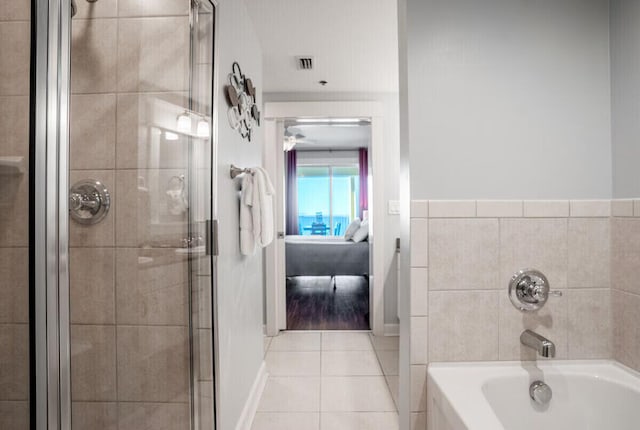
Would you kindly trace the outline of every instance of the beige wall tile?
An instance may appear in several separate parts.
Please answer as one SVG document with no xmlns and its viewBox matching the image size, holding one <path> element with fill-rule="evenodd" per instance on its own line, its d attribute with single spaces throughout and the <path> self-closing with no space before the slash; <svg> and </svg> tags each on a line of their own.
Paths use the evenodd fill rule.
<svg viewBox="0 0 640 430">
<path fill-rule="evenodd" d="M 452 200 L 444 200 L 440 201 L 436 200 L 429 200 L 429 218 L 471 218 L 476 216 L 476 200 L 462 200 L 458 201 Z"/>
<path fill-rule="evenodd" d="M 640 371 L 640 296 L 612 289 L 612 293 L 613 339 L 614 358 L 623 364 Z"/>
<path fill-rule="evenodd" d="M 411 263 L 411 267 L 427 267 L 428 263 L 428 219 L 412 219 L 410 223 L 411 233 Z"/>
<path fill-rule="evenodd" d="M 427 430 L 427 424 L 426 413 L 424 412 L 412 412 L 411 415 L 411 430 Z"/>
<path fill-rule="evenodd" d="M 190 427 L 190 416 L 188 403 L 138 403 L 120 402 L 118 408 L 118 418 L 119 430 L 139 430 L 143 429 L 164 430 L 188 430 Z"/>
<path fill-rule="evenodd" d="M 213 381 L 213 352 L 212 343 L 213 335 L 211 329 L 198 329 L 196 332 L 196 338 L 195 342 L 197 342 L 196 348 L 197 354 L 194 359 L 198 374 L 196 376 L 199 381 Z M 265 354 L 268 348 L 268 344 L 266 340 L 271 338 L 265 338 Z"/>
<path fill-rule="evenodd" d="M 72 416 L 73 430 L 118 430 L 118 404 L 114 402 L 84 402 L 74 401 L 72 404 Z"/>
<path fill-rule="evenodd" d="M 145 93 L 143 94 L 118 94 L 117 101 L 117 167 L 121 169 L 126 168 L 148 169 L 153 168 L 183 168 L 187 166 L 187 153 L 188 145 L 183 144 L 179 141 L 167 141 L 164 134 L 157 129 L 153 130 L 148 129 L 147 121 L 151 118 L 156 127 L 162 125 L 160 118 L 154 120 L 154 114 L 151 108 L 154 104 L 165 102 L 184 108 L 188 108 L 188 97 L 186 93 Z"/>
<path fill-rule="evenodd" d="M 429 290 L 480 289 L 495 289 L 500 286 L 498 277 L 499 263 L 499 227 L 497 219 L 430 219 L 429 224 Z"/>
<path fill-rule="evenodd" d="M 73 20 L 89 19 L 113 17 L 117 17 L 117 6 L 118 0 L 101 0 L 93 2 L 81 0 L 76 2 L 77 6 L 77 13 Z"/>
<path fill-rule="evenodd" d="M 137 19 L 119 19 L 118 24 L 118 91 L 123 92 L 150 91 L 183 91 L 188 89 L 189 51 L 189 22 L 188 17 L 176 17 L 166 18 L 154 17 Z"/>
<path fill-rule="evenodd" d="M 12 22 L 6 21 L 0 23 L 0 57 L 2 60 L 0 63 L 0 95 L 29 95 L 30 73 L 30 22 Z"/>
<path fill-rule="evenodd" d="M 28 248 L 0 248 L 0 323 L 29 323 L 29 310 L 28 306 L 29 298 L 29 283 Z"/>
<path fill-rule="evenodd" d="M 633 216 L 635 217 L 639 217 L 640 215 L 640 200 L 638 199 L 634 199 L 633 202 Z"/>
<path fill-rule="evenodd" d="M 410 372 L 411 381 L 410 394 L 410 408 L 411 412 L 421 412 L 426 410 L 427 402 L 427 365 L 412 365 Z"/>
<path fill-rule="evenodd" d="M 518 200 L 479 200 L 477 203 L 477 217 L 523 217 L 523 202 Z"/>
<path fill-rule="evenodd" d="M 117 43 L 117 34 L 118 22 L 114 19 L 93 19 L 89 20 L 79 19 L 74 19 L 72 29 L 71 70 L 72 79 L 71 84 L 72 93 L 114 93 L 116 89 L 116 69 L 118 48 Z"/>
<path fill-rule="evenodd" d="M 568 277 L 567 281 L 569 288 L 608 287 L 610 283 L 610 218 L 581 218 L 579 219 L 569 219 L 568 242 Z"/>
<path fill-rule="evenodd" d="M 529 329 L 551 340 L 556 346 L 556 359 L 562 359 L 567 358 L 568 344 L 567 301 L 566 293 L 561 297 L 550 297 L 544 307 L 536 312 L 523 312 L 513 306 L 505 288 L 504 292 L 500 292 L 499 343 L 499 360 L 538 360 L 542 359 L 536 352 L 520 343 L 520 335 L 525 329 Z"/>
<path fill-rule="evenodd" d="M 29 245 L 28 236 L 28 215 L 29 191 L 28 174 L 12 175 L 3 176 L 0 182 L 0 245 L 4 247 L 25 247 Z"/>
<path fill-rule="evenodd" d="M 188 331 L 186 327 L 119 326 L 117 331 L 118 395 L 118 399 L 122 401 L 173 402 L 186 402 L 189 397 L 189 357 L 188 348 L 189 342 Z"/>
<path fill-rule="evenodd" d="M 30 12 L 31 0 L 13 0 L 11 1 L 6 1 L 0 2 L 0 21 L 25 20 L 30 20 Z"/>
<path fill-rule="evenodd" d="M 115 324 L 115 260 L 113 248 L 70 248 L 70 255 L 70 310 L 72 323 L 97 324 Z"/>
<path fill-rule="evenodd" d="M 570 217 L 607 217 L 611 216 L 611 200 L 570 200 Z"/>
<path fill-rule="evenodd" d="M 612 335 L 610 289 L 594 289 L 592 290 L 567 290 L 568 318 L 568 358 L 573 359 L 583 359 L 612 358 Z"/>
<path fill-rule="evenodd" d="M 29 157 L 29 96 L 0 96 L 0 131 L 2 132 L 3 140 L 0 146 L 0 156 L 16 156 Z"/>
<path fill-rule="evenodd" d="M 83 95 L 79 94 L 71 96 L 70 131 L 70 165 L 72 169 L 115 169 L 116 103 L 116 94 L 99 94 Z"/>
<path fill-rule="evenodd" d="M 29 428 L 29 403 L 26 401 L 0 401 L 0 428 L 8 430 L 21 430 Z"/>
<path fill-rule="evenodd" d="M 175 249 L 149 249 L 119 248 L 116 257 L 116 288 L 117 318 L 118 324 L 173 325 L 186 325 L 188 321 L 188 259 L 183 255 L 176 254 Z"/>
<path fill-rule="evenodd" d="M 411 267 L 411 276 L 410 285 L 411 289 L 410 308 L 411 308 L 410 312 L 411 316 L 424 316 L 428 315 L 428 293 L 429 289 L 428 284 L 428 268 L 423 268 Z"/>
<path fill-rule="evenodd" d="M 618 289 L 633 293 L 640 294 L 640 218 L 612 218 L 611 223 L 611 278 L 612 288 Z"/>
<path fill-rule="evenodd" d="M 465 361 L 494 360 L 498 359 L 498 310 L 499 296 L 503 292 L 495 291 L 437 291 L 429 293 L 429 362 L 448 361 Z"/>
<path fill-rule="evenodd" d="M 569 217 L 569 201 L 565 200 L 526 200 L 524 203 L 524 217 L 549 217 L 553 218 L 564 217 Z"/>
<path fill-rule="evenodd" d="M 103 401 L 116 400 L 116 331 L 114 326 L 78 325 L 71 325 L 71 370 L 72 378 L 71 382 L 72 400 L 77 401 Z"/>
<path fill-rule="evenodd" d="M 562 289 L 566 287 L 567 281 L 567 219 L 500 219 L 500 280 L 505 286 L 516 271 L 527 268 L 534 268 L 543 272 L 549 280 L 552 289 Z"/>
<path fill-rule="evenodd" d="M 173 16 L 182 15 L 188 15 L 189 11 L 188 2 L 181 0 L 155 0 L 151 2 L 142 0 L 119 0 L 118 8 L 119 16 L 123 17 L 138 16 L 156 16 L 169 15 Z"/>
<path fill-rule="evenodd" d="M 114 171 L 102 170 L 92 171 L 86 170 L 78 171 L 73 169 L 70 173 L 70 185 L 84 179 L 93 179 L 101 181 L 107 188 L 111 196 L 111 205 L 108 214 L 103 220 L 96 224 L 90 225 L 83 225 L 71 220 L 69 222 L 69 239 L 71 247 L 110 247 L 114 246 L 115 215 L 117 207 L 117 194 L 115 184 Z"/>
<path fill-rule="evenodd" d="M 410 217 L 413 218 L 428 218 L 428 200 L 411 200 Z"/>
<path fill-rule="evenodd" d="M 429 337 L 428 324 L 428 317 L 411 317 L 410 354 L 410 360 L 411 364 L 428 364 L 428 341 Z"/>
<path fill-rule="evenodd" d="M 612 216 L 617 217 L 633 217 L 633 200 L 629 199 L 621 199 L 619 200 L 614 200 L 611 202 L 612 208 Z"/>
<path fill-rule="evenodd" d="M 29 326 L 26 324 L 0 324 L 0 361 L 0 400 L 27 400 L 29 395 Z"/>
<path fill-rule="evenodd" d="M 169 247 L 182 247 L 182 240 L 188 236 L 188 220 L 186 211 L 176 214 L 171 213 L 167 190 L 177 188 L 178 177 L 185 174 L 184 170 L 153 169 L 149 170 L 117 170 L 116 175 L 116 205 L 119 209 L 116 213 L 116 244 L 121 247 L 158 246 Z"/>
</svg>

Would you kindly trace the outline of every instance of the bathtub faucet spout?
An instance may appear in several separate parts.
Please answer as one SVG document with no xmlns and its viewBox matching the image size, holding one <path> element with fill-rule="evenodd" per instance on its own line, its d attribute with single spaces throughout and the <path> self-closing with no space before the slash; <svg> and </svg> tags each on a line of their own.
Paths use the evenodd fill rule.
<svg viewBox="0 0 640 430">
<path fill-rule="evenodd" d="M 520 340 L 522 344 L 531 348 L 537 351 L 540 356 L 547 358 L 551 358 L 555 357 L 555 346 L 553 342 L 538 334 L 530 330 L 526 330 L 521 333 Z"/>
</svg>

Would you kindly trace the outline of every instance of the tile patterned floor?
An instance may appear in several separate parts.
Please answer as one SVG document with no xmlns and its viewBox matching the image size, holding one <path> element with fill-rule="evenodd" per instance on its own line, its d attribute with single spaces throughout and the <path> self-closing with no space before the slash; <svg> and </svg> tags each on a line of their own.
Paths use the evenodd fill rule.
<svg viewBox="0 0 640 430">
<path fill-rule="evenodd" d="M 373 338 L 366 332 L 287 332 L 279 336 L 265 340 L 265 358 L 269 377 L 252 425 L 253 430 L 398 430 L 398 418 L 396 407 L 375 350 L 390 350 L 397 346 L 397 340 Z"/>
</svg>

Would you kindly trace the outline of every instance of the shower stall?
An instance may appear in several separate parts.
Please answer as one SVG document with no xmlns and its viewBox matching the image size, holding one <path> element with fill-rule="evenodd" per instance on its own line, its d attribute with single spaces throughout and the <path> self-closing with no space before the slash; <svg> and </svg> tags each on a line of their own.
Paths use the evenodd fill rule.
<svg viewBox="0 0 640 430">
<path fill-rule="evenodd" d="M 4 430 L 156 429 L 179 430 L 213 429 L 215 425 L 215 375 L 216 171 L 216 0 L 139 1 L 135 0 L 18 0 L 0 4 L 0 130 L 5 138 L 0 144 L 0 371 L 0 427 Z"/>
</svg>

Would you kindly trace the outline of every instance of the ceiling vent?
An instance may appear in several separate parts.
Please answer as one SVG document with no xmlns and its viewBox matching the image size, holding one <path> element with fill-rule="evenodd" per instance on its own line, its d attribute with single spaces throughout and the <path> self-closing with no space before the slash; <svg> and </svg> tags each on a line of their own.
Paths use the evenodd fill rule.
<svg viewBox="0 0 640 430">
<path fill-rule="evenodd" d="M 298 56 L 294 58 L 296 58 L 296 62 L 298 70 L 312 70 L 313 68 L 314 58 L 311 56 Z"/>
</svg>

